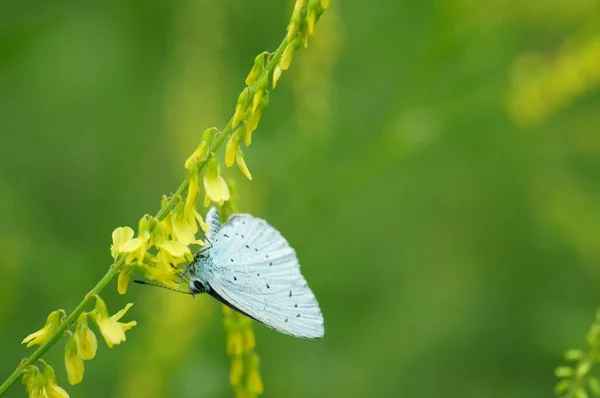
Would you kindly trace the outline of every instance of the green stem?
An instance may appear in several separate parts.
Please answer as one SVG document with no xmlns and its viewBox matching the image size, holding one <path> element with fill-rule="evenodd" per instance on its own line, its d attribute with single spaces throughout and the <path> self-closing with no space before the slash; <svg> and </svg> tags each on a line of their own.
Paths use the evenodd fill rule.
<svg viewBox="0 0 600 398">
<path fill-rule="evenodd" d="M 126 255 L 121 255 L 97 284 L 92 289 L 64 321 L 59 326 L 44 344 L 41 345 L 36 351 L 17 367 L 14 371 L 0 386 L 0 397 L 6 392 L 15 381 L 19 379 L 27 369 L 37 361 L 62 337 L 66 330 L 74 324 L 78 317 L 84 310 L 95 294 L 100 293 L 119 272 L 125 261 Z M 189 184 L 187 177 L 181 184 L 175 193 L 169 200 L 157 213 L 155 217 L 161 222 L 174 207 L 176 197 L 183 196 L 187 189 Z M 210 148 L 210 152 L 215 152 L 224 144 L 234 131 L 232 127 L 233 116 L 224 128 L 213 142 Z M 277 64 L 288 42 L 284 39 L 275 52 L 263 71 L 261 77 L 266 74 L 267 78 Z M 206 167 L 207 159 L 200 162 L 198 171 L 201 172 Z M 251 91 L 256 83 L 250 86 Z"/>
</svg>

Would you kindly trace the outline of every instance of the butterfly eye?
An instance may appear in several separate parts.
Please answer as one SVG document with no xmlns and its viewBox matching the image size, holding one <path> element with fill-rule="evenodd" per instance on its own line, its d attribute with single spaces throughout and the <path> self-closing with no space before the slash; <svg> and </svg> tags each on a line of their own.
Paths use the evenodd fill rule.
<svg viewBox="0 0 600 398">
<path fill-rule="evenodd" d="M 198 292 L 203 292 L 204 290 L 204 285 L 198 280 L 194 280 L 193 283 L 194 289 Z"/>
</svg>

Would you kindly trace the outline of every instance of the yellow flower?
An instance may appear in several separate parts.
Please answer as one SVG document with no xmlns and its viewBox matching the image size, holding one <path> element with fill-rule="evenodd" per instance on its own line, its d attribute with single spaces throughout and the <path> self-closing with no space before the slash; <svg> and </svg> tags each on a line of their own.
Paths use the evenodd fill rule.
<svg viewBox="0 0 600 398">
<path fill-rule="evenodd" d="M 215 134 L 219 132 L 218 128 L 213 127 L 208 129 L 203 132 L 202 139 L 198 147 L 186 161 L 185 164 L 185 168 L 189 169 L 192 164 L 196 163 L 202 159 L 208 152 L 210 145 Z"/>
<path fill-rule="evenodd" d="M 167 253 L 163 251 L 159 251 L 158 256 L 147 256 L 147 264 L 142 268 L 144 273 L 147 278 L 161 283 L 166 286 L 173 287 L 177 287 L 178 283 L 176 281 L 178 277 L 177 269 L 174 266 Z"/>
<path fill-rule="evenodd" d="M 49 381 L 46 383 L 45 390 L 48 398 L 69 398 L 69 394 L 62 388 L 59 386 L 53 381 Z"/>
<path fill-rule="evenodd" d="M 121 251 L 125 253 L 130 253 L 126 260 L 126 263 L 130 263 L 137 259 L 137 263 L 142 263 L 145 254 L 148 248 L 148 244 L 151 237 L 150 230 L 150 220 L 151 216 L 146 215 L 140 219 L 138 228 L 137 237 L 129 240 L 122 245 Z"/>
<path fill-rule="evenodd" d="M 82 359 L 78 352 L 78 346 L 75 337 L 71 335 L 66 345 L 65 350 L 65 366 L 67 373 L 69 383 L 72 385 L 78 384 L 82 381 L 84 372 L 84 364 Z"/>
<path fill-rule="evenodd" d="M 246 129 L 245 126 L 242 126 L 234 132 L 234 134 L 230 138 L 227 143 L 225 153 L 225 166 L 230 167 L 234 165 L 236 154 L 238 150 L 241 136 L 244 134 Z"/>
<path fill-rule="evenodd" d="M 124 244 L 133 238 L 134 232 L 132 228 L 128 227 L 118 227 L 113 231 L 112 236 L 111 254 L 113 258 L 117 258 L 118 254 L 123 252 L 122 248 Z"/>
<path fill-rule="evenodd" d="M 46 363 L 42 361 L 44 364 L 43 375 L 45 383 L 40 393 L 39 397 L 50 398 L 69 398 L 68 393 L 62 388 L 56 384 L 56 380 L 54 371 L 52 367 Z"/>
<path fill-rule="evenodd" d="M 230 198 L 229 189 L 225 181 L 218 171 L 218 161 L 214 156 L 208 161 L 207 170 L 203 178 L 205 191 L 210 200 L 221 205 Z"/>
<path fill-rule="evenodd" d="M 89 329 L 87 319 L 87 315 L 84 311 L 78 318 L 74 335 L 77 347 L 77 351 L 83 360 L 91 360 L 95 356 L 97 349 L 97 340 L 95 334 Z"/>
<path fill-rule="evenodd" d="M 31 334 L 24 338 L 21 344 L 27 343 L 27 347 L 30 347 L 34 345 L 41 345 L 48 340 L 48 339 L 58 327 L 60 322 L 60 315 L 65 312 L 62 310 L 58 310 L 50 313 L 47 319 L 46 323 L 43 328 Z"/>
<path fill-rule="evenodd" d="M 238 356 L 233 358 L 231 362 L 230 377 L 230 383 L 235 386 L 235 385 L 239 384 L 243 375 L 243 371 L 244 365 L 243 360 L 241 356 Z"/>
<path fill-rule="evenodd" d="M 186 245 L 191 244 L 196 241 L 196 237 L 197 227 L 195 218 L 193 213 L 186 211 L 186 207 L 184 202 L 179 202 L 171 213 L 170 217 L 171 225 L 171 231 L 174 239 Z"/>
<path fill-rule="evenodd" d="M 46 378 L 40 373 L 39 369 L 35 366 L 29 366 L 23 375 L 22 382 L 25 385 L 26 391 L 30 397 L 41 397 L 43 392 L 45 395 L 45 388 Z"/>
<path fill-rule="evenodd" d="M 117 285 L 117 289 L 119 294 L 123 295 L 126 293 L 128 285 L 131 279 L 134 269 L 132 266 L 124 265 L 120 271 L 118 276 Z"/>
<path fill-rule="evenodd" d="M 32 366 L 28 368 L 23 377 L 22 381 L 30 398 L 69 398 L 69 396 L 64 389 L 63 389 L 56 384 L 54 372 L 52 368 L 44 362 L 45 367 L 42 374 L 36 366 Z"/>
<path fill-rule="evenodd" d="M 253 352 L 250 359 L 250 369 L 247 377 L 248 385 L 251 391 L 259 395 L 262 394 L 264 389 L 262 381 L 259 370 L 260 360 L 259 355 Z"/>
<path fill-rule="evenodd" d="M 126 323 L 118 322 L 133 305 L 132 303 L 128 303 L 125 308 L 121 310 L 112 316 L 109 317 L 107 308 L 103 300 L 98 296 L 96 296 L 96 305 L 93 312 L 96 323 L 109 348 L 126 340 L 125 332 L 137 324 L 137 322 L 133 321 Z"/>
</svg>

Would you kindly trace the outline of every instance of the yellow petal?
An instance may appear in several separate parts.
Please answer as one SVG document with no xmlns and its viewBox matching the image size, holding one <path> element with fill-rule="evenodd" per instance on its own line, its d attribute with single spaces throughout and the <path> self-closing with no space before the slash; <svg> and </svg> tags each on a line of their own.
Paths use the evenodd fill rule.
<svg viewBox="0 0 600 398">
<path fill-rule="evenodd" d="M 84 372 L 84 366 L 83 359 L 79 356 L 76 342 L 75 338 L 71 336 L 68 341 L 65 350 L 65 366 L 67 373 L 69 383 L 72 385 L 78 384 L 82 381 Z"/>
<path fill-rule="evenodd" d="M 241 150 L 238 150 L 236 158 L 236 162 L 238 166 L 238 167 L 244 176 L 250 180 L 252 180 L 252 176 L 246 164 L 242 153 Z"/>
<path fill-rule="evenodd" d="M 205 222 L 201 215 L 196 211 L 194 210 L 195 217 L 201 229 L 205 232 L 209 231 L 210 229 L 209 225 Z"/>
<path fill-rule="evenodd" d="M 127 289 L 129 282 L 130 282 L 133 270 L 132 267 L 125 266 L 120 272 L 118 276 L 117 287 L 118 293 L 122 295 L 126 294 Z"/>
<path fill-rule="evenodd" d="M 111 255 L 112 253 L 113 258 L 117 256 L 122 251 L 122 247 L 124 243 L 132 239 L 134 235 L 134 231 L 129 227 L 118 227 L 113 231 L 112 236 Z"/>
<path fill-rule="evenodd" d="M 204 177 L 204 185 L 207 196 L 209 197 L 211 201 L 221 204 L 225 201 L 229 200 L 230 195 L 229 193 L 229 189 L 225 181 L 221 175 L 217 174 L 216 176 L 212 178 L 206 175 Z"/>
<path fill-rule="evenodd" d="M 228 141 L 226 146 L 225 155 L 225 166 L 230 167 L 234 165 L 236 153 L 238 149 L 239 145 L 239 139 L 235 133 L 234 133 Z"/>
<path fill-rule="evenodd" d="M 112 320 L 117 321 L 121 319 L 133 305 L 133 303 L 128 303 L 123 309 L 119 311 L 111 317 Z"/>
<path fill-rule="evenodd" d="M 62 388 L 55 383 L 53 382 L 48 382 L 45 387 L 46 393 L 48 398 L 69 398 L 69 394 Z"/>
<path fill-rule="evenodd" d="M 86 323 L 86 325 L 78 325 L 75 333 L 74 334 L 75 340 L 77 347 L 77 351 L 83 360 L 91 360 L 95 356 L 97 349 L 97 339 L 95 335 L 89 328 Z"/>
<path fill-rule="evenodd" d="M 136 250 L 137 250 L 144 245 L 147 241 L 148 240 L 138 237 L 137 238 L 131 239 L 124 243 L 121 247 L 121 251 L 125 253 L 130 253 Z"/>
<path fill-rule="evenodd" d="M 162 244 L 157 246 L 159 249 L 167 251 L 171 256 L 178 257 L 183 257 L 186 253 L 190 253 L 189 247 L 179 241 L 168 241 Z"/>
</svg>

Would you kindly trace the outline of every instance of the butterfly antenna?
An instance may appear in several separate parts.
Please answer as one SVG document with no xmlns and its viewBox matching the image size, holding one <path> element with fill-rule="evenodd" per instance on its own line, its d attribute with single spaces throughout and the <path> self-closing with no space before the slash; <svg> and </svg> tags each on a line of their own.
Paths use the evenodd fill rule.
<svg viewBox="0 0 600 398">
<path fill-rule="evenodd" d="M 192 295 L 192 293 L 190 292 L 183 291 L 160 284 L 149 282 L 141 280 L 134 280 L 132 281 L 138 284 L 158 287 L 188 295 Z"/>
</svg>

